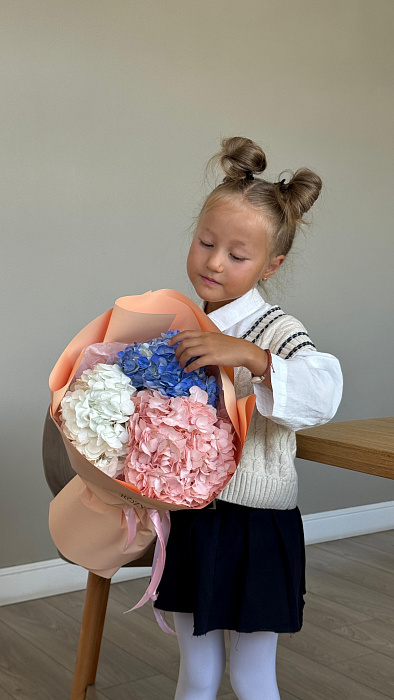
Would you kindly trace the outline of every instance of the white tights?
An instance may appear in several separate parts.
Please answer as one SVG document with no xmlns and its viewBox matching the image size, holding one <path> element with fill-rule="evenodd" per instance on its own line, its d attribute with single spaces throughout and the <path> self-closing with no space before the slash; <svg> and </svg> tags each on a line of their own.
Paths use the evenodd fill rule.
<svg viewBox="0 0 394 700">
<path fill-rule="evenodd" d="M 174 621 L 180 649 L 180 668 L 175 700 L 215 700 L 225 668 L 226 659 L 225 654 L 224 630 L 214 630 L 202 636 L 193 636 L 193 613 L 174 613 Z M 275 669 L 278 633 L 265 631 L 246 634 L 230 631 L 230 679 L 233 690 L 239 700 L 280 700 Z"/>
</svg>

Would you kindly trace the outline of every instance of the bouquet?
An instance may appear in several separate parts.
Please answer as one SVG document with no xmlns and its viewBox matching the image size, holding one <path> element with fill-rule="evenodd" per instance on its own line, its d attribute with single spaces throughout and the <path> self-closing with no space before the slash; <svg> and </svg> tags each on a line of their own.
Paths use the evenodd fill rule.
<svg viewBox="0 0 394 700">
<path fill-rule="evenodd" d="M 233 382 L 233 368 L 222 367 L 185 373 L 174 360 L 174 347 L 168 346 L 168 339 L 181 330 L 187 329 L 219 332 L 203 311 L 187 297 L 173 290 L 160 290 L 118 299 L 113 308 L 93 320 L 79 332 L 62 353 L 49 378 L 51 394 L 51 416 L 60 433 L 76 476 L 62 490 L 50 505 L 50 531 L 56 546 L 69 559 L 102 576 L 111 577 L 122 565 L 142 556 L 157 535 L 161 548 L 157 553 L 158 569 L 164 565 L 165 544 L 169 525 L 168 511 L 189 507 L 200 508 L 208 504 L 227 484 L 239 461 L 255 402 L 254 395 L 236 399 Z M 152 591 L 158 578 L 152 573 Z"/>
<path fill-rule="evenodd" d="M 208 375 L 203 368 L 187 374 L 180 366 L 175 354 L 176 345 L 170 347 L 167 342 L 180 331 L 171 330 L 145 343 L 134 343 L 117 352 L 118 344 L 93 344 L 86 349 L 75 377 L 62 400 L 59 415 L 64 434 L 89 461 L 109 476 L 124 481 L 138 489 L 141 494 L 173 504 L 197 507 L 208 503 L 221 491 L 236 467 L 233 441 L 234 429 L 228 417 L 218 417 L 216 407 L 219 397 L 218 383 L 214 375 Z"/>
</svg>

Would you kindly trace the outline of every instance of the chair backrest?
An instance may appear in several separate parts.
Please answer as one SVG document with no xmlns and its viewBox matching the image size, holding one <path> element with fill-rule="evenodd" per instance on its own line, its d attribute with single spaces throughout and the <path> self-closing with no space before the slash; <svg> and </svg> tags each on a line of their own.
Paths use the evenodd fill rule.
<svg viewBox="0 0 394 700">
<path fill-rule="evenodd" d="M 72 468 L 61 436 L 52 419 L 48 407 L 44 425 L 42 445 L 42 454 L 44 471 L 47 483 L 53 495 L 56 496 L 63 488 L 76 474 Z M 144 567 L 151 566 L 153 558 L 155 543 L 153 543 L 149 549 L 141 558 L 126 564 L 126 566 L 139 567 Z M 59 556 L 66 561 L 68 561 L 59 551 Z"/>
<path fill-rule="evenodd" d="M 76 474 L 72 468 L 61 436 L 52 419 L 48 407 L 44 425 L 42 445 L 42 454 L 44 471 L 47 483 L 54 497 Z"/>
</svg>

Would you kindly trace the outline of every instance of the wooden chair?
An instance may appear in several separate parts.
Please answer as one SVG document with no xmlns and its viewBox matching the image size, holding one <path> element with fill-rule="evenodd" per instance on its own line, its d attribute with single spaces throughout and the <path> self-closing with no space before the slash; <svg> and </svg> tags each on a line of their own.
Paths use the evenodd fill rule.
<svg viewBox="0 0 394 700">
<path fill-rule="evenodd" d="M 85 597 L 85 601 L 78 646 L 74 676 L 70 700 L 85 700 L 87 687 L 95 683 L 97 669 L 111 580 L 89 572 Z M 54 496 L 75 476 L 67 455 L 62 439 L 50 416 L 48 409 L 44 425 L 42 449 L 44 471 L 48 485 Z M 155 544 L 154 542 L 149 550 L 138 560 L 131 562 L 127 566 L 137 567 L 151 566 Z M 65 557 L 59 552 L 59 556 L 66 561 Z"/>
</svg>

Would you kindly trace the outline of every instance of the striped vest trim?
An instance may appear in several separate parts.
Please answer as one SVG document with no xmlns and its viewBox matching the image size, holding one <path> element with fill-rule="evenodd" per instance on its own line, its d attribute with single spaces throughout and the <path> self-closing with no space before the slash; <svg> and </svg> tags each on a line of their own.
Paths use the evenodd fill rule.
<svg viewBox="0 0 394 700">
<path fill-rule="evenodd" d="M 292 358 L 301 350 L 306 347 L 316 348 L 302 324 L 293 317 L 284 313 L 282 309 L 278 306 L 274 306 L 267 312 L 254 322 L 251 326 L 241 337 L 249 340 L 253 343 L 265 348 L 270 348 L 272 352 L 286 359 Z M 296 325 L 301 328 L 297 332 L 293 332 Z M 277 347 L 272 348 L 272 344 Z"/>
</svg>

